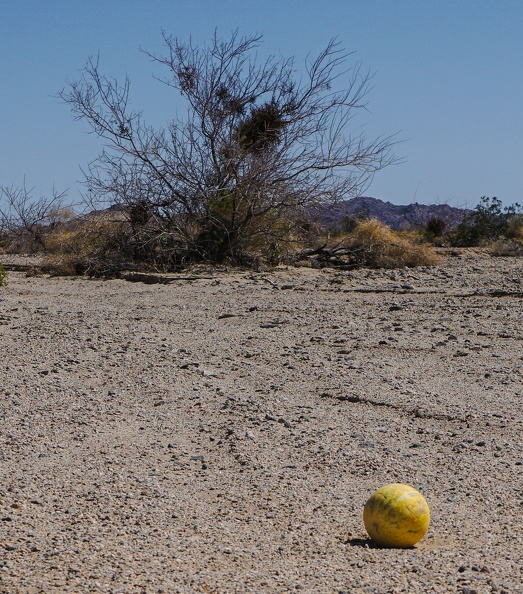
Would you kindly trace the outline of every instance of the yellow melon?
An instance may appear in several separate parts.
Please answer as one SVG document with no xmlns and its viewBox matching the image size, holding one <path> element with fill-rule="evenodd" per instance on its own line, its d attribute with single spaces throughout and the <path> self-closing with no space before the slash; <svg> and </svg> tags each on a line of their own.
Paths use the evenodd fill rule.
<svg viewBox="0 0 523 594">
<path fill-rule="evenodd" d="M 364 508 L 363 518 L 365 527 L 369 535 L 379 546 L 394 548 L 406 548 L 411 547 L 421 540 L 428 530 L 430 519 L 430 510 L 424 497 L 416 490 L 408 485 L 393 483 L 378 489 L 367 501 Z"/>
</svg>

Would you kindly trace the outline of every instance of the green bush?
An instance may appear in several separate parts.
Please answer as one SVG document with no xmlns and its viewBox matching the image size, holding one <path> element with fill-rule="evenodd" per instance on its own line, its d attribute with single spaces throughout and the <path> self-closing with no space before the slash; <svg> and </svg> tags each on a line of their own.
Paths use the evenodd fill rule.
<svg viewBox="0 0 523 594">
<path fill-rule="evenodd" d="M 0 262 L 0 286 L 3 286 L 7 284 L 8 273 L 2 265 Z"/>
<path fill-rule="evenodd" d="M 517 203 L 511 206 L 503 208 L 501 200 L 495 197 L 491 198 L 484 196 L 474 210 L 467 214 L 454 231 L 448 235 L 451 245 L 459 247 L 473 247 L 477 246 L 510 236 L 515 221 L 520 219 L 520 214 L 521 206 Z"/>
<path fill-rule="evenodd" d="M 446 229 L 447 225 L 447 221 L 440 217 L 431 217 L 427 222 L 425 226 L 425 231 L 429 239 L 433 240 L 434 239 L 443 235 Z"/>
<path fill-rule="evenodd" d="M 519 213 L 510 218 L 508 229 L 507 238 L 514 239 L 519 241 L 523 241 L 523 214 Z"/>
</svg>

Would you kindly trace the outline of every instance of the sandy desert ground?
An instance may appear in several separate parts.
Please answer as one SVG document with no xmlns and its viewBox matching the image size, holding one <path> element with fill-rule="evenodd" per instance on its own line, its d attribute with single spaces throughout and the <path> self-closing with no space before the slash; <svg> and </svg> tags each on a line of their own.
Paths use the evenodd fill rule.
<svg viewBox="0 0 523 594">
<path fill-rule="evenodd" d="M 69 278 L 29 277 L 22 271 L 11 272 L 9 286 L 0 289 L 0 593 L 337 593 L 523 593 L 523 259 L 492 258 L 488 254 L 463 251 L 438 266 L 394 271 L 281 269 L 270 273 L 212 270 L 177 277 L 167 285 Z M 367 539 L 362 520 L 363 503 L 376 488 L 391 482 L 404 482 L 422 491 L 433 514 L 427 537 L 411 550 L 378 549 Z"/>
</svg>

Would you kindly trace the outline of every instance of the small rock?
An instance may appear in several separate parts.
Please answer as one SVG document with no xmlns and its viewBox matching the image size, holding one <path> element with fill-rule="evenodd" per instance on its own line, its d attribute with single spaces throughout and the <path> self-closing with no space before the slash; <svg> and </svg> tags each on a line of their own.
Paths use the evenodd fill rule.
<svg viewBox="0 0 523 594">
<path fill-rule="evenodd" d="M 293 425 L 288 421 L 282 418 L 279 418 L 278 421 L 279 423 L 284 425 L 284 427 L 291 429 L 293 428 Z"/>
<path fill-rule="evenodd" d="M 187 362 L 180 365 L 180 369 L 187 369 L 191 367 L 191 366 L 198 367 L 199 367 L 200 364 L 197 362 Z"/>
</svg>

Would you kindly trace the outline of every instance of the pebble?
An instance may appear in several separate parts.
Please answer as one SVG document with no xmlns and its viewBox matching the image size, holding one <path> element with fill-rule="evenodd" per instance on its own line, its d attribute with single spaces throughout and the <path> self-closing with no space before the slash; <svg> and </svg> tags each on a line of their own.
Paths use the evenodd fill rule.
<svg viewBox="0 0 523 594">
<path fill-rule="evenodd" d="M 291 429 L 295 427 L 288 421 L 283 418 L 279 418 L 277 422 L 284 425 L 284 427 Z"/>
<path fill-rule="evenodd" d="M 21 327 L 6 339 L 16 358 L 1 363 L 0 395 L 4 392 L 1 451 L 9 475 L 0 488 L 4 521 L 0 521 L 2 566 L 0 591 L 16 591 L 20 584 L 29 591 L 184 591 L 207 587 L 220 592 L 234 591 L 238 583 L 251 592 L 287 591 L 346 592 L 490 592 L 487 579 L 499 579 L 498 591 L 518 592 L 522 536 L 517 530 L 520 495 L 517 472 L 523 468 L 517 430 L 521 421 L 520 351 L 514 339 L 499 340 L 501 330 L 516 336 L 519 320 L 508 296 L 499 314 L 488 296 L 457 298 L 460 280 L 444 296 L 418 293 L 327 295 L 315 289 L 314 278 L 303 280 L 308 293 L 250 291 L 225 277 L 217 290 L 204 283 L 128 291 L 120 299 L 117 282 L 57 280 L 35 287 L 65 312 L 47 327 L 47 317 L 20 319 Z M 403 551 L 373 549 L 366 539 L 361 517 L 365 497 L 386 482 L 407 482 L 428 495 L 435 523 L 418 549 Z M 24 281 L 19 292 L 9 289 L 4 296 L 34 315 L 33 281 Z M 432 352 L 430 344 L 445 338 L 459 331 L 459 340 Z M 277 333 L 259 333 L 261 322 L 276 328 L 279 315 L 287 319 Z M 398 341 L 376 350 L 378 340 L 395 335 L 404 349 L 392 350 Z M 489 335 L 482 350 L 472 353 L 480 329 Z M 69 567 L 71 576 L 57 587 L 51 579 Z M 64 379 L 64 361 L 76 360 L 75 373 Z M 374 285 L 390 287 L 379 271 L 371 273 Z M 216 319 L 227 312 L 243 316 L 229 322 Z M 84 338 L 91 336 L 100 353 L 87 349 Z M 471 353 L 465 360 L 451 357 L 460 348 Z M 348 549 L 343 542 L 348 532 L 354 544 Z M 221 380 L 201 377 L 216 370 Z M 288 281 L 275 273 L 277 288 Z M 419 278 L 416 288 L 424 290 L 427 279 Z M 500 384 L 511 375 L 520 383 Z M 11 506 L 18 501 L 25 503 L 22 512 Z M 357 282 L 367 273 L 353 272 Z M 76 310 L 87 314 L 78 322 Z M 63 390 L 53 387 L 61 377 Z M 296 370 L 282 367 L 289 360 Z M 501 357 L 492 362 L 492 349 Z M 477 571 L 486 564 L 491 573 Z"/>
<path fill-rule="evenodd" d="M 198 362 L 194 362 L 186 362 L 180 365 L 179 369 L 187 369 L 191 367 L 199 367 L 200 363 Z"/>
<path fill-rule="evenodd" d="M 469 353 L 467 351 L 459 350 L 453 355 L 456 357 L 464 357 L 469 355 Z"/>
</svg>

